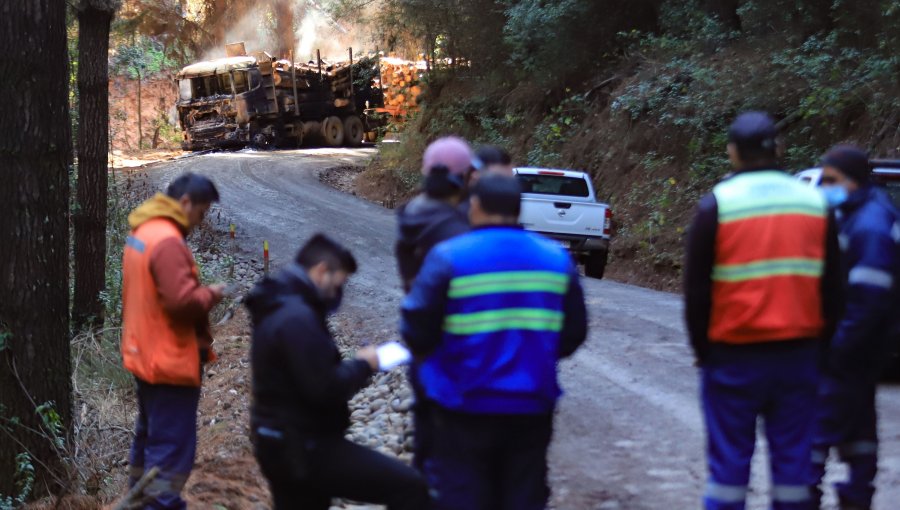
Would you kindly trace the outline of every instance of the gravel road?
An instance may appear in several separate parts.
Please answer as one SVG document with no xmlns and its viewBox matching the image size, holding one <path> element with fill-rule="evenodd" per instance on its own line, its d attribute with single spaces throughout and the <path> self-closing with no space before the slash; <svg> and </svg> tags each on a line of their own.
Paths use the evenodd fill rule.
<svg viewBox="0 0 900 510">
<path fill-rule="evenodd" d="M 590 339 L 574 357 L 561 363 L 561 380 L 566 393 L 559 406 L 550 458 L 554 508 L 561 509 L 698 509 L 705 477 L 703 426 L 699 409 L 697 380 L 683 327 L 680 297 L 609 281 L 584 280 L 591 321 Z M 269 240 L 273 266 L 289 261 L 305 238 L 320 230 L 350 245 L 360 262 L 360 272 L 351 280 L 339 320 L 355 341 L 385 341 L 396 337 L 397 310 L 401 296 L 392 250 L 395 226 L 393 212 L 322 184 L 317 177 L 319 171 L 331 167 L 361 164 L 376 153 L 374 148 L 357 149 L 310 149 L 276 152 L 245 152 L 208 154 L 154 166 L 150 172 L 162 184 L 188 169 L 213 177 L 222 195 L 221 213 L 236 223 L 241 253 L 261 260 L 263 240 Z M 882 388 L 879 397 L 883 448 L 875 509 L 892 509 L 900 496 L 900 387 Z M 754 484 L 759 490 L 751 495 L 750 509 L 763 510 L 768 479 L 761 454 L 754 464 Z M 840 465 L 829 470 L 832 477 L 842 477 Z"/>
</svg>

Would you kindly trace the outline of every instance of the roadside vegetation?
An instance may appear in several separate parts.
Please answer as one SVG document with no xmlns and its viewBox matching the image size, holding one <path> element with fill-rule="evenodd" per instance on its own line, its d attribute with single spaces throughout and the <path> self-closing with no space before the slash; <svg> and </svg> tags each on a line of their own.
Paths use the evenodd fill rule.
<svg viewBox="0 0 900 510">
<path fill-rule="evenodd" d="M 813 165 L 828 146 L 841 141 L 855 142 L 886 158 L 900 154 L 900 1 L 823 2 L 800 0 L 595 2 L 587 0 L 502 2 L 465 0 L 456 13 L 434 17 L 448 22 L 437 28 L 437 70 L 430 75 L 422 110 L 401 135 L 401 144 L 384 144 L 379 161 L 359 179 L 361 191 L 379 195 L 392 192 L 400 201 L 415 189 L 421 153 L 426 142 L 442 134 L 457 133 L 479 144 L 499 144 L 510 149 L 519 165 L 555 166 L 589 170 L 601 197 L 612 204 L 617 230 L 609 271 L 614 277 L 670 290 L 679 286 L 683 239 L 693 205 L 730 168 L 724 153 L 726 125 L 743 109 L 766 109 L 779 119 L 787 146 L 784 165 L 794 171 Z M 416 3 L 424 13 L 441 2 L 390 1 L 400 6 Z M 417 16 L 407 18 L 414 28 Z"/>
</svg>

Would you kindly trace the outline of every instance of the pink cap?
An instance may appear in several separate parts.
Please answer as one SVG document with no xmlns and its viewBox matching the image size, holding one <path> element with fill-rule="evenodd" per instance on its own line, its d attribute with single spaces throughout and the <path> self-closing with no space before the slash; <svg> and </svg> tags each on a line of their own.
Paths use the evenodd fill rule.
<svg viewBox="0 0 900 510">
<path fill-rule="evenodd" d="M 435 140 L 426 149 L 423 158 L 422 174 L 427 176 L 432 168 L 438 165 L 443 165 L 447 167 L 451 175 L 461 176 L 466 174 L 472 165 L 473 154 L 470 147 L 463 139 L 456 137 L 446 137 Z"/>
</svg>

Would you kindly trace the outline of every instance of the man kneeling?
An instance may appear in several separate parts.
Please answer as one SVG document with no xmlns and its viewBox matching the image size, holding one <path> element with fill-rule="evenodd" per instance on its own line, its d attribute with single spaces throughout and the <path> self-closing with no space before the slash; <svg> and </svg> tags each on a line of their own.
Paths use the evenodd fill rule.
<svg viewBox="0 0 900 510">
<path fill-rule="evenodd" d="M 251 425 L 257 460 L 270 484 L 275 509 L 328 510 L 333 496 L 386 505 L 392 510 L 420 510 L 428 507 L 428 488 L 423 478 L 416 471 L 400 462 L 346 440 L 343 435 L 349 424 L 348 400 L 368 383 L 369 377 L 379 368 L 376 352 L 371 346 L 358 351 L 355 359 L 343 360 L 327 328 L 325 317 L 339 306 L 343 285 L 357 268 L 356 261 L 348 250 L 322 234 L 317 234 L 300 250 L 295 263 L 257 284 L 248 297 L 247 304 L 253 319 L 252 367 L 253 401 L 251 411 Z"/>
</svg>

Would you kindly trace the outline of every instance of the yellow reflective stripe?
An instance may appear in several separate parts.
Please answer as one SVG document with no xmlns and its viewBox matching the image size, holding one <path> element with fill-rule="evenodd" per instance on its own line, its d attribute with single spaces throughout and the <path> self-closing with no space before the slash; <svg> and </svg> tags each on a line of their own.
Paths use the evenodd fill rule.
<svg viewBox="0 0 900 510">
<path fill-rule="evenodd" d="M 444 325 L 445 332 L 456 335 L 467 335 L 487 333 L 515 329 L 526 330 L 559 332 L 562 328 L 564 314 L 558 311 L 536 308 L 508 308 L 470 313 L 453 314 L 446 317 Z"/>
<path fill-rule="evenodd" d="M 817 190 L 802 184 L 782 172 L 774 171 L 757 171 L 738 175 L 721 183 L 713 189 L 717 202 L 719 222 L 725 223 L 758 217 L 793 214 L 805 215 L 824 218 L 827 213 L 827 206 L 821 193 Z"/>
<path fill-rule="evenodd" d="M 779 276 L 796 276 L 821 277 L 824 270 L 824 263 L 821 259 L 798 258 L 782 258 L 739 264 L 716 265 L 713 269 L 712 277 L 713 281 L 736 282 Z"/>
<path fill-rule="evenodd" d="M 546 271 L 508 271 L 504 272 L 485 273 L 453 278 L 450 283 L 448 298 L 460 298 L 491 294 L 511 292 L 545 292 L 557 294 L 565 294 L 569 281 L 569 275 L 562 273 Z"/>
</svg>

